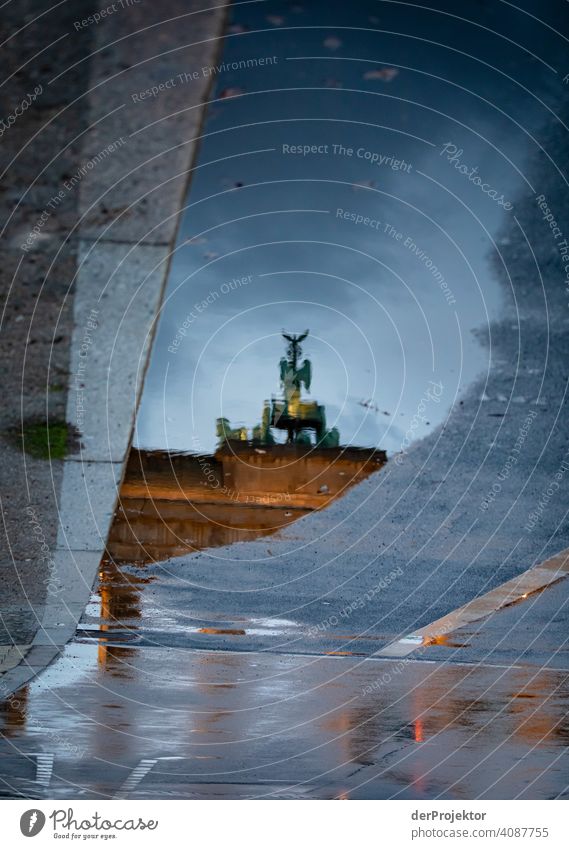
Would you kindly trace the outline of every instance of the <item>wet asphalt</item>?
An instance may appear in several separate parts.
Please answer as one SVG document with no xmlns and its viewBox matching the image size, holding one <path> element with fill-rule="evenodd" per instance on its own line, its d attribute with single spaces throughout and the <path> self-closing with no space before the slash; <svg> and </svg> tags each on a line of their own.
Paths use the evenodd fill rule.
<svg viewBox="0 0 569 849">
<path fill-rule="evenodd" d="M 382 661 L 233 652 L 204 652 L 73 644 L 31 687 L 21 706 L 10 709 L 2 742 L 3 796 L 38 798 L 268 798 L 390 798 L 426 799 L 567 797 L 567 674 L 532 668 L 475 667 L 418 662 Z M 38 784 L 38 751 L 46 756 L 49 772 Z"/>
<path fill-rule="evenodd" d="M 511 147 L 522 175 L 507 178 L 515 216 L 488 206 L 488 234 L 482 226 L 464 236 L 499 296 L 491 317 L 472 337 L 481 350 L 484 369 L 448 397 L 441 422 L 404 454 L 321 513 L 303 519 L 271 538 L 177 558 L 154 566 L 126 566 L 112 577 L 104 571 L 74 639 L 60 660 L 4 707 L 0 773 L 4 796 L 172 798 L 567 798 L 567 580 L 454 635 L 447 646 L 432 646 L 401 662 L 374 658 L 379 648 L 450 611 L 569 546 L 564 459 L 569 451 L 566 406 L 569 355 L 567 299 L 557 247 L 535 198 L 544 195 L 564 234 L 569 234 L 564 123 L 569 121 L 560 47 L 551 33 L 536 38 L 531 20 L 519 17 L 515 37 L 549 60 L 557 75 L 525 51 L 478 42 L 480 57 L 487 50 L 536 94 L 541 102 L 497 76 L 492 98 L 527 120 L 544 151 L 527 138 Z M 37 751 L 54 757 L 48 783 L 37 783 Z M 495 142 L 488 116 L 469 101 L 469 122 L 483 126 Z M 472 158 L 497 176 L 500 164 L 477 151 Z M 560 483 L 536 516 L 540 499 L 561 472 Z M 523 432 L 523 442 L 514 466 L 504 467 Z M 505 23 L 496 10 L 484 8 L 496 27 Z M 541 10 L 556 23 L 558 3 Z M 135 782 L 130 773 L 143 761 L 142 778 Z M 451 37 L 453 23 L 439 31 L 438 39 Z M 452 281 L 459 294 L 467 279 Z M 413 81 L 417 98 L 423 83 Z"/>
</svg>

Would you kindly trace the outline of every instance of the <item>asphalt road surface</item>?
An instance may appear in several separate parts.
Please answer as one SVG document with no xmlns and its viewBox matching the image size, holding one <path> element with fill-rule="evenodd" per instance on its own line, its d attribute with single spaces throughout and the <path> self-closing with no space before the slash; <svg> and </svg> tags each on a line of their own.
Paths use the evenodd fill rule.
<svg viewBox="0 0 569 849">
<path fill-rule="evenodd" d="M 447 277 L 458 304 L 454 313 L 439 290 L 425 297 L 426 327 L 436 327 L 432 361 L 424 371 L 424 339 L 409 349 L 410 389 L 402 408 L 407 428 L 420 401 L 426 374 L 445 385 L 444 399 L 400 455 L 405 428 L 385 430 L 392 458 L 384 468 L 322 512 L 304 518 L 273 537 L 171 559 L 167 563 L 104 568 L 74 640 L 60 659 L 4 705 L 0 746 L 0 780 L 4 796 L 39 798 L 567 798 L 567 613 L 567 579 L 401 659 L 381 658 L 379 651 L 568 547 L 566 461 L 569 457 L 566 396 L 569 364 L 567 294 L 559 245 L 547 216 L 569 237 L 566 126 L 567 121 L 566 44 L 557 32 L 562 4 L 527 3 L 523 12 L 502 4 L 471 4 L 466 19 L 480 14 L 486 30 L 453 17 L 455 7 L 439 4 L 437 15 L 392 4 L 372 22 L 378 4 L 356 4 L 367 26 L 386 30 L 379 47 L 351 30 L 344 4 L 314 4 L 309 14 L 329 21 L 325 34 L 287 30 L 292 8 L 283 16 L 272 3 L 236 8 L 232 34 L 253 33 L 256 55 L 278 55 L 275 87 L 294 65 L 295 86 L 325 80 L 317 102 L 270 93 L 271 108 L 304 118 L 346 119 L 369 109 L 346 93 L 354 83 L 349 57 L 363 56 L 378 73 L 363 80 L 380 86 L 382 106 L 369 118 L 406 133 L 399 156 L 415 163 L 412 184 L 388 187 L 444 221 L 445 232 L 460 244 Z M 162 438 L 180 439 L 183 409 L 172 383 L 171 430 L 156 399 L 168 361 L 162 344 L 175 327 L 166 316 L 159 332 L 139 422 L 138 443 L 156 448 Z M 239 124 L 240 139 L 253 150 L 267 141 L 244 126 L 263 104 L 232 114 L 239 100 L 221 91 L 247 86 L 237 72 L 219 83 L 212 121 L 221 121 L 208 152 L 213 158 L 228 123 Z M 509 210 L 487 195 L 440 152 L 449 140 L 512 204 Z M 226 203 L 228 218 L 265 206 L 275 194 L 259 195 L 253 203 L 235 192 L 203 210 L 205 229 Z M 382 200 L 378 216 L 429 240 L 429 226 Z M 403 360 L 379 361 L 380 391 L 395 392 Z M 252 235 L 237 228 L 211 250 L 229 254 Z M 417 294 L 426 277 L 413 277 L 406 252 L 395 263 Z M 373 149 L 387 152 L 394 144 L 391 130 L 374 128 Z M 284 260 L 263 253 L 256 268 L 264 273 L 270 261 L 281 274 Z M 229 180 L 246 184 L 255 168 L 253 159 Z M 330 210 L 341 204 L 315 189 L 317 208 Z M 209 197 L 207 184 L 197 178 L 188 198 Z M 400 319 L 403 338 L 415 327 L 403 306 Z M 271 88 L 271 77 L 248 82 L 249 90 Z M 314 69 L 314 50 L 336 56 Z M 386 304 L 397 313 L 398 294 L 385 289 Z M 305 161 L 295 178 L 304 181 L 314 166 Z M 444 266 L 445 249 L 434 241 L 437 263 Z M 358 429 L 359 422 L 347 416 L 342 427 Z M 430 143 L 418 154 L 417 132 Z M 545 16 L 552 29 L 537 23 L 531 15 Z M 294 240 L 310 223 L 295 223 Z M 328 97 L 342 91 L 337 111 Z M 315 257 L 301 252 L 306 271 Z M 339 167 L 328 162 L 320 179 Z M 225 57 L 236 55 L 233 37 Z M 195 427 L 212 428 L 207 417 Z"/>
</svg>

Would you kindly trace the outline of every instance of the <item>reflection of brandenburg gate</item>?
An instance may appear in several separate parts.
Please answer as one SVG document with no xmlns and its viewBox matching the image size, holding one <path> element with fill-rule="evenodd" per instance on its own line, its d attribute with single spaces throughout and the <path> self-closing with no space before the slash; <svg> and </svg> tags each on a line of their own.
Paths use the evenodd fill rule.
<svg viewBox="0 0 569 849">
<path fill-rule="evenodd" d="M 278 363 L 282 395 L 265 402 L 260 423 L 250 430 L 241 426 L 235 427 L 225 418 L 216 420 L 218 447 L 213 455 L 131 450 L 120 495 L 120 502 L 109 540 L 109 554 L 118 561 L 142 562 L 165 559 L 194 550 L 248 540 L 275 532 L 311 511 L 322 508 L 383 465 L 386 458 L 382 450 L 340 446 L 340 435 L 337 428 L 327 429 L 325 406 L 302 396 L 303 389 L 309 393 L 312 379 L 312 365 L 308 359 L 301 360 L 301 343 L 309 336 L 306 331 L 299 335 L 283 334 L 287 344 L 287 355 Z"/>
<path fill-rule="evenodd" d="M 290 445 L 277 445 L 260 449 L 246 442 L 228 441 L 212 455 L 203 457 L 163 452 L 143 452 L 132 449 L 120 495 L 120 503 L 109 540 L 109 552 L 116 560 L 131 561 L 162 560 L 188 551 L 253 539 L 276 531 L 311 511 L 326 506 L 350 487 L 381 467 L 385 461 L 384 452 L 356 448 L 330 449 Z"/>
</svg>

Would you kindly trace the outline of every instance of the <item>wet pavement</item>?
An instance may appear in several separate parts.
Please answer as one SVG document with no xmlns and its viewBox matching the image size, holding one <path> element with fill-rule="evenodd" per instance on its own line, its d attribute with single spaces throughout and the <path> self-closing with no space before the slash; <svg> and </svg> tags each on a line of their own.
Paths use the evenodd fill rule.
<svg viewBox="0 0 569 849">
<path fill-rule="evenodd" d="M 104 562 L 97 586 L 72 643 L 44 673 L 4 702 L 0 717 L 0 795 L 6 798 L 257 798 L 356 799 L 567 798 L 569 671 L 566 666 L 567 638 L 546 623 L 556 605 L 561 620 L 567 596 L 567 580 L 466 629 L 456 630 L 407 657 L 389 659 L 373 656 L 389 639 L 389 634 L 339 634 L 331 616 L 316 629 L 291 619 L 224 615 L 196 610 L 181 576 L 162 565 L 119 566 Z M 530 654 L 514 635 L 533 630 L 542 654 Z M 537 620 L 549 627 L 547 640 L 534 631 Z M 546 604 L 539 617 L 533 607 Z M 341 624 L 350 627 L 347 613 Z"/>
<path fill-rule="evenodd" d="M 470 56 L 471 25 L 445 4 L 435 13 L 394 3 L 378 15 L 378 4 L 362 2 L 355 11 L 339 3 L 237 6 L 221 62 L 251 60 L 250 67 L 221 70 L 189 193 L 137 425 L 137 448 L 212 454 L 217 450 L 216 419 L 224 417 L 237 429 L 259 427 L 265 399 L 277 391 L 282 329 L 311 332 L 303 347 L 315 370 L 311 392 L 346 445 L 388 451 L 387 465 L 332 503 L 267 538 L 217 547 L 170 558 L 108 556 L 74 640 L 45 673 L 5 703 L 0 742 L 0 776 L 5 796 L 173 798 L 567 798 L 567 580 L 402 660 L 375 658 L 379 650 L 569 546 L 564 497 L 554 498 L 528 532 L 528 518 L 566 453 L 566 306 L 546 227 L 535 213 L 535 194 L 545 191 L 568 233 L 556 167 L 567 159 L 556 117 L 564 62 L 561 40 L 535 26 L 536 2 L 514 17 L 506 4 L 481 4 L 485 29 Z M 494 199 L 468 180 L 442 148 L 448 143 L 497 190 Z M 520 461 L 505 474 L 504 465 L 523 431 Z M 444 388 L 442 398 L 423 400 L 431 381 Z M 500 474 L 501 486 L 488 508 L 488 495 Z M 428 405 L 429 416 L 415 420 L 420 403 Z"/>
<path fill-rule="evenodd" d="M 526 668 L 446 666 L 424 662 L 357 660 L 353 658 L 297 657 L 235 652 L 211 652 L 74 643 L 50 669 L 18 696 L 21 704 L 2 713 L 2 795 L 38 798 L 234 798 L 538 798 L 567 797 L 567 673 Z M 43 754 L 44 773 L 38 781 L 38 752 Z"/>
</svg>

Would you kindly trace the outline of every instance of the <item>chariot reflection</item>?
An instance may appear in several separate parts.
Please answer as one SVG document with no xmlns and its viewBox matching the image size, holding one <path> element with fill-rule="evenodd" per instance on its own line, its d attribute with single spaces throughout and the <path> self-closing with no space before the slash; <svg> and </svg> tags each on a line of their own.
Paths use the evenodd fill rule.
<svg viewBox="0 0 569 849">
<path fill-rule="evenodd" d="M 309 397 L 312 380 L 312 363 L 307 359 L 301 360 L 302 344 L 310 331 L 298 335 L 283 333 L 288 353 L 279 362 L 281 395 L 265 401 L 260 423 L 252 426 L 233 426 L 227 417 L 218 417 L 216 424 L 218 443 L 214 453 L 131 450 L 108 545 L 108 555 L 116 562 L 153 562 L 210 547 L 221 546 L 274 533 L 312 511 L 322 509 L 384 464 L 387 456 L 383 450 L 341 445 L 339 429 L 327 426 L 325 405 Z"/>
</svg>

